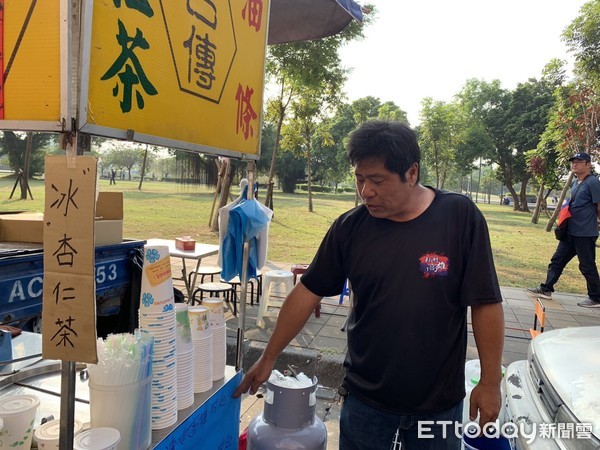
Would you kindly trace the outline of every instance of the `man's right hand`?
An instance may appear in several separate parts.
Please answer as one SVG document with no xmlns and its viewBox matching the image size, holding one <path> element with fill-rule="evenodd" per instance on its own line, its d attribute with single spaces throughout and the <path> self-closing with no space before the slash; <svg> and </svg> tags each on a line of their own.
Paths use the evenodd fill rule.
<svg viewBox="0 0 600 450">
<path fill-rule="evenodd" d="M 232 397 L 236 398 L 240 397 L 243 393 L 249 392 L 252 396 L 256 393 L 259 387 L 268 380 L 272 372 L 274 366 L 275 360 L 269 361 L 263 354 L 249 370 L 243 378 L 240 384 L 234 392 Z"/>
</svg>

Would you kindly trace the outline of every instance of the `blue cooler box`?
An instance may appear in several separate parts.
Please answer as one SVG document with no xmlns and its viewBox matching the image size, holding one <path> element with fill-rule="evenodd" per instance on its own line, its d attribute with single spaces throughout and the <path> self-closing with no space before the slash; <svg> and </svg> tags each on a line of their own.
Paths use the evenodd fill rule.
<svg viewBox="0 0 600 450">
<path fill-rule="evenodd" d="M 139 303 L 139 294 L 144 241 L 134 240 L 112 245 L 96 247 L 95 256 L 97 324 L 98 336 L 105 337 L 108 333 L 132 332 L 137 323 L 137 311 Z M 28 250 L 0 254 L 0 324 L 9 324 L 30 331 L 40 331 L 42 308 L 43 286 L 43 252 L 39 250 Z"/>
</svg>

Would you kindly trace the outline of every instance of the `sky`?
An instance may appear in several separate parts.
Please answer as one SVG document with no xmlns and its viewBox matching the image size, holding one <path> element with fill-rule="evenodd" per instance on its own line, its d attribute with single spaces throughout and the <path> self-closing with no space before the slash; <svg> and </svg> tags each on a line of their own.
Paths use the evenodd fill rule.
<svg viewBox="0 0 600 450">
<path fill-rule="evenodd" d="M 421 100 L 426 97 L 449 103 L 471 77 L 487 81 L 500 80 L 502 88 L 511 89 L 533 77 L 539 79 L 545 64 L 555 57 L 573 62 L 561 38 L 562 32 L 578 14 L 585 0 L 357 0 L 362 5 L 369 3 L 375 5 L 378 11 L 376 19 L 366 30 L 364 40 L 348 43 L 340 52 L 343 66 L 351 70 L 345 88 L 349 102 L 369 95 L 379 98 L 381 102 L 392 101 L 405 111 L 412 126 L 418 125 Z"/>
</svg>

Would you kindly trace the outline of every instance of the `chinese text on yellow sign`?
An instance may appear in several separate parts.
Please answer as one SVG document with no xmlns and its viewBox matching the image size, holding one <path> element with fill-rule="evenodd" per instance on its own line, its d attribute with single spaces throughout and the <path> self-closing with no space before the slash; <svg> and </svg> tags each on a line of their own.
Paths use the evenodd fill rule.
<svg viewBox="0 0 600 450">
<path fill-rule="evenodd" d="M 136 136 L 140 134 L 207 147 L 219 154 L 219 148 L 255 156 L 259 154 L 260 120 L 262 105 L 268 9 L 268 0 L 177 0 L 142 0 L 134 2 L 109 0 L 94 2 L 90 51 L 89 83 L 87 99 L 87 124 L 100 129 L 133 130 Z"/>
</svg>

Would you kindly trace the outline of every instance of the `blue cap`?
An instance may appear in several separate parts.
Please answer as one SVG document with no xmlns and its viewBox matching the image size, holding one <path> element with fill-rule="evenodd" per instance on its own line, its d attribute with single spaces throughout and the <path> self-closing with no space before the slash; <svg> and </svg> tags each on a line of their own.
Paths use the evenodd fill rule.
<svg viewBox="0 0 600 450">
<path fill-rule="evenodd" d="M 574 161 L 572 160 L 577 159 L 582 160 L 587 162 L 591 162 L 591 158 L 589 154 L 582 152 L 581 152 L 574 154 L 570 159 L 569 157 L 569 161 Z"/>
</svg>

